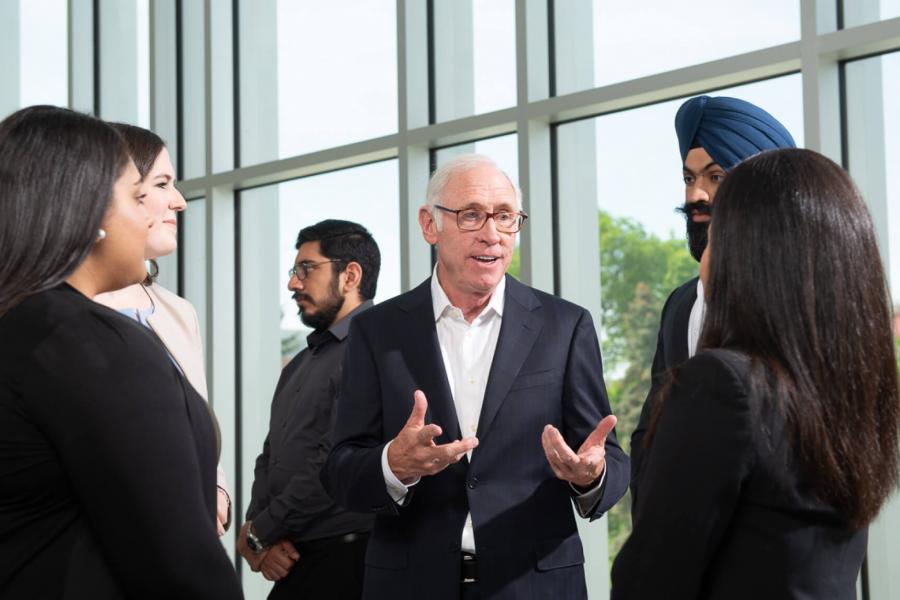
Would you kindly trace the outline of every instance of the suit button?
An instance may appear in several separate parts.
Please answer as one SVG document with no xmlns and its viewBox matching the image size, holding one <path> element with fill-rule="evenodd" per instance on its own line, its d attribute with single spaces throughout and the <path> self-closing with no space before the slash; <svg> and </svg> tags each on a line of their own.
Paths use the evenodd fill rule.
<svg viewBox="0 0 900 600">
<path fill-rule="evenodd" d="M 473 477 L 473 478 L 469 480 L 467 485 L 469 489 L 475 489 L 477 485 L 478 481 L 477 477 Z"/>
</svg>

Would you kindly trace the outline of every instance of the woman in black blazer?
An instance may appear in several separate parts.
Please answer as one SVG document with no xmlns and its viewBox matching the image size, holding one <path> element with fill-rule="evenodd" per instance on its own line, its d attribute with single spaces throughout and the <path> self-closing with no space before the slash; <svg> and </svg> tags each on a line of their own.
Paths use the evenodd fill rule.
<svg viewBox="0 0 900 600">
<path fill-rule="evenodd" d="M 213 428 L 203 400 L 183 379 L 154 334 L 131 320 L 90 300 L 97 293 L 121 288 L 144 278 L 144 247 L 151 220 L 143 204 L 143 183 L 118 134 L 108 125 L 92 117 L 53 107 L 33 107 L 16 112 L 0 124 L 0 246 L 5 254 L 0 264 L 0 598 L 241 598 L 241 593 L 234 571 L 215 533 L 216 450 Z"/>
<path fill-rule="evenodd" d="M 634 510 L 634 530 L 613 565 L 613 599 L 856 599 L 855 583 L 866 550 L 867 528 L 898 481 L 900 404 L 887 289 L 870 216 L 847 174 L 827 158 L 805 149 L 764 152 L 733 169 L 717 194 L 708 247 L 700 266 L 708 305 L 698 355 L 674 371 L 663 391 L 647 437 L 647 459 L 639 475 L 642 491 Z"/>
</svg>

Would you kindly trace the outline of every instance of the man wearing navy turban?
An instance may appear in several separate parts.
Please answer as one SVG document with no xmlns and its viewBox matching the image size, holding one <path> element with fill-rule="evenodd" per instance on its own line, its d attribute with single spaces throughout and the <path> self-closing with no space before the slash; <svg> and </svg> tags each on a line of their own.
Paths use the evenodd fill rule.
<svg viewBox="0 0 900 600">
<path fill-rule="evenodd" d="M 782 124 L 761 108 L 737 98 L 700 96 L 686 101 L 679 109 L 675 117 L 675 127 L 682 159 L 685 188 L 685 203 L 679 209 L 686 217 L 689 248 L 693 257 L 699 262 L 707 243 L 707 230 L 716 191 L 728 172 L 741 161 L 762 151 L 796 146 L 792 137 Z M 644 404 L 638 425 L 631 438 L 631 475 L 632 507 L 636 504 L 643 449 L 643 441 L 652 413 L 652 401 L 660 385 L 663 373 L 685 361 L 695 353 L 705 310 L 704 296 L 700 279 L 695 277 L 672 292 L 663 308 L 656 352 L 653 360 L 651 389 Z"/>
</svg>

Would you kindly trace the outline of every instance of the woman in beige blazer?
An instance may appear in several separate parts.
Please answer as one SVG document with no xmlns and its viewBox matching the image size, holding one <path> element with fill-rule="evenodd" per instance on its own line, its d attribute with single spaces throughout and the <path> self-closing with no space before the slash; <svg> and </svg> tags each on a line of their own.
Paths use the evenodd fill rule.
<svg viewBox="0 0 900 600">
<path fill-rule="evenodd" d="M 195 309 L 189 302 L 155 283 L 157 267 L 154 259 L 170 254 L 177 249 L 177 213 L 185 209 L 187 203 L 175 186 L 175 174 L 169 154 L 162 139 L 151 131 L 130 125 L 113 123 L 113 127 L 121 134 L 144 182 L 147 193 L 144 202 L 154 220 L 145 246 L 145 258 L 151 262 L 151 271 L 143 283 L 132 285 L 116 291 L 98 295 L 95 300 L 128 315 L 153 330 L 164 344 L 171 358 L 190 384 L 204 399 L 208 399 L 199 323 Z M 230 498 L 223 470 L 219 465 L 217 481 L 217 525 L 219 536 L 223 535 L 230 523 Z M 221 440 L 215 415 L 209 408 L 220 447 Z"/>
</svg>

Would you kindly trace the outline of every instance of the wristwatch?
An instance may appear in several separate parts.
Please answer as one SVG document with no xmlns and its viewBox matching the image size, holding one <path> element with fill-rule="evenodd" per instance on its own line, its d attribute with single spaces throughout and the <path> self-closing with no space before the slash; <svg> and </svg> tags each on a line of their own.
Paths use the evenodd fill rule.
<svg viewBox="0 0 900 600">
<path fill-rule="evenodd" d="M 266 548 L 257 536 L 251 523 L 247 530 L 247 545 L 251 551 L 256 554 L 260 554 L 265 552 Z"/>
</svg>

